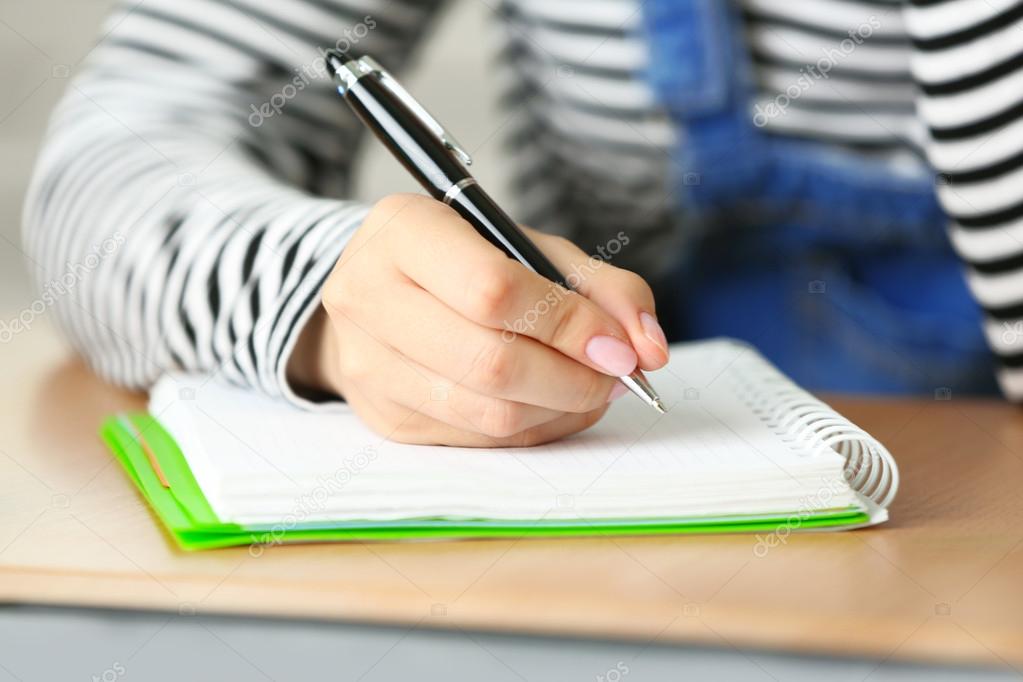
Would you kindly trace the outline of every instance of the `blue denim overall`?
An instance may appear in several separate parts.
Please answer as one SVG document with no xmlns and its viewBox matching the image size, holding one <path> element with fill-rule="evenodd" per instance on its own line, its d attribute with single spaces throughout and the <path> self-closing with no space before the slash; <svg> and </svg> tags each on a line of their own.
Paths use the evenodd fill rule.
<svg viewBox="0 0 1023 682">
<path fill-rule="evenodd" d="M 680 141 L 673 160 L 681 222 L 700 233 L 687 245 L 680 268 L 661 289 L 661 312 L 676 339 L 726 335 L 750 341 L 784 371 L 809 389 L 863 392 L 948 394 L 994 392 L 993 361 L 982 334 L 980 310 L 965 287 L 962 265 L 950 247 L 945 228 L 947 220 L 936 199 L 932 171 L 896 172 L 881 162 L 827 144 L 770 134 L 754 118 L 752 66 L 742 36 L 742 19 L 734 3 L 723 0 L 645 0 L 643 21 L 651 55 L 648 79 L 676 127 Z"/>
</svg>

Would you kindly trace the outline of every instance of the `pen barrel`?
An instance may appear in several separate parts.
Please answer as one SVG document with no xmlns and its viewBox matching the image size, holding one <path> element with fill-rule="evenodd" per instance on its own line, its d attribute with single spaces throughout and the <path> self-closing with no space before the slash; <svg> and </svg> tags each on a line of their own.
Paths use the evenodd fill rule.
<svg viewBox="0 0 1023 682">
<path fill-rule="evenodd" d="M 425 127 L 412 111 L 372 74 L 357 79 L 342 95 L 352 110 L 408 171 L 434 198 L 450 205 L 484 237 L 508 255 L 539 274 L 567 288 L 571 288 L 565 278 L 553 264 L 483 189 L 477 185 L 468 171 L 434 133 Z"/>
<path fill-rule="evenodd" d="M 479 185 L 473 184 L 465 187 L 451 198 L 448 203 L 485 238 L 508 255 L 542 276 L 568 289 L 572 288 L 564 277 L 556 267 L 521 229 Z"/>
<path fill-rule="evenodd" d="M 452 185 L 471 176 L 467 170 L 432 132 L 425 128 L 412 112 L 374 75 L 368 75 L 360 78 L 348 88 L 343 97 L 354 112 L 416 180 L 436 199 L 441 200 Z"/>
</svg>

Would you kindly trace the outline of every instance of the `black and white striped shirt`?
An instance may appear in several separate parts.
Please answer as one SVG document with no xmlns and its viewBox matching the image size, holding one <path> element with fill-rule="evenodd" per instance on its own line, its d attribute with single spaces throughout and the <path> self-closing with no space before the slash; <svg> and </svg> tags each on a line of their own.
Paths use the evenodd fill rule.
<svg viewBox="0 0 1023 682">
<path fill-rule="evenodd" d="M 393 69 L 399 70 L 440 0 L 126 0 L 108 20 L 100 43 L 55 112 L 26 203 L 25 240 L 40 286 L 74 283 L 56 302 L 62 325 L 100 375 L 125 385 L 145 387 L 170 368 L 223 372 L 229 379 L 301 403 L 285 382 L 285 363 L 300 329 L 317 304 L 319 287 L 368 209 L 346 197 L 360 131 L 323 75 L 321 49 L 346 40 Z M 872 37 L 835 64 L 824 86 L 810 88 L 765 126 L 772 132 L 832 142 L 906 168 L 928 164 L 949 180 L 936 188 L 950 220 L 950 237 L 964 261 L 971 289 L 987 314 L 986 333 L 1001 362 L 1000 381 L 1008 396 L 1023 397 L 1023 0 L 741 0 L 762 103 L 770 102 L 849 31 L 869 21 Z M 665 165 L 676 135 L 642 76 L 648 56 L 640 30 L 641 0 L 505 0 L 499 10 L 506 42 L 500 52 L 507 104 L 515 113 L 512 137 L 522 215 L 530 224 L 565 233 L 586 247 L 627 225 L 642 233 L 629 265 L 650 272 L 664 266 L 680 239 L 672 213 Z"/>
</svg>

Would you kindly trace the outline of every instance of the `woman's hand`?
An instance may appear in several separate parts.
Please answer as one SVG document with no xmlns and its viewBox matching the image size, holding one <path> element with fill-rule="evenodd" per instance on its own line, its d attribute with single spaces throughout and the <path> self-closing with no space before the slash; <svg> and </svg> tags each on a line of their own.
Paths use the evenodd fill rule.
<svg viewBox="0 0 1023 682">
<path fill-rule="evenodd" d="M 377 203 L 344 251 L 322 291 L 323 310 L 305 329 L 288 368 L 293 383 L 341 394 L 361 418 L 382 435 L 402 442 L 476 446 L 527 446 L 556 439 L 592 426 L 625 389 L 614 377 L 631 373 L 637 367 L 656 370 L 667 362 L 666 340 L 654 317 L 654 301 L 649 287 L 639 276 L 589 256 L 564 239 L 526 230 L 579 293 L 568 292 L 496 250 L 450 207 L 420 195 L 393 195 Z M 620 242 L 605 249 L 610 254 L 627 247 L 628 237 L 620 232 Z"/>
</svg>

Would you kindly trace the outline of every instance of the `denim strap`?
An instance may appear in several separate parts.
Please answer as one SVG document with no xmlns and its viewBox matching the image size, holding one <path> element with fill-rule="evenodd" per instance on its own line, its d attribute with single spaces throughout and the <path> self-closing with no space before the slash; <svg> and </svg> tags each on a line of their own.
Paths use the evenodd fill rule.
<svg viewBox="0 0 1023 682">
<path fill-rule="evenodd" d="M 855 244 L 896 242 L 946 249 L 945 218 L 936 198 L 933 173 L 926 169 L 910 173 L 893 171 L 888 165 L 821 142 L 813 142 L 772 134 L 753 119 L 753 70 L 743 35 L 743 20 L 735 3 L 722 0 L 644 0 L 644 26 L 651 57 L 646 77 L 677 128 L 679 143 L 674 155 L 680 202 L 703 221 L 723 221 L 737 225 L 781 224 L 800 233 L 800 240 Z"/>
</svg>

